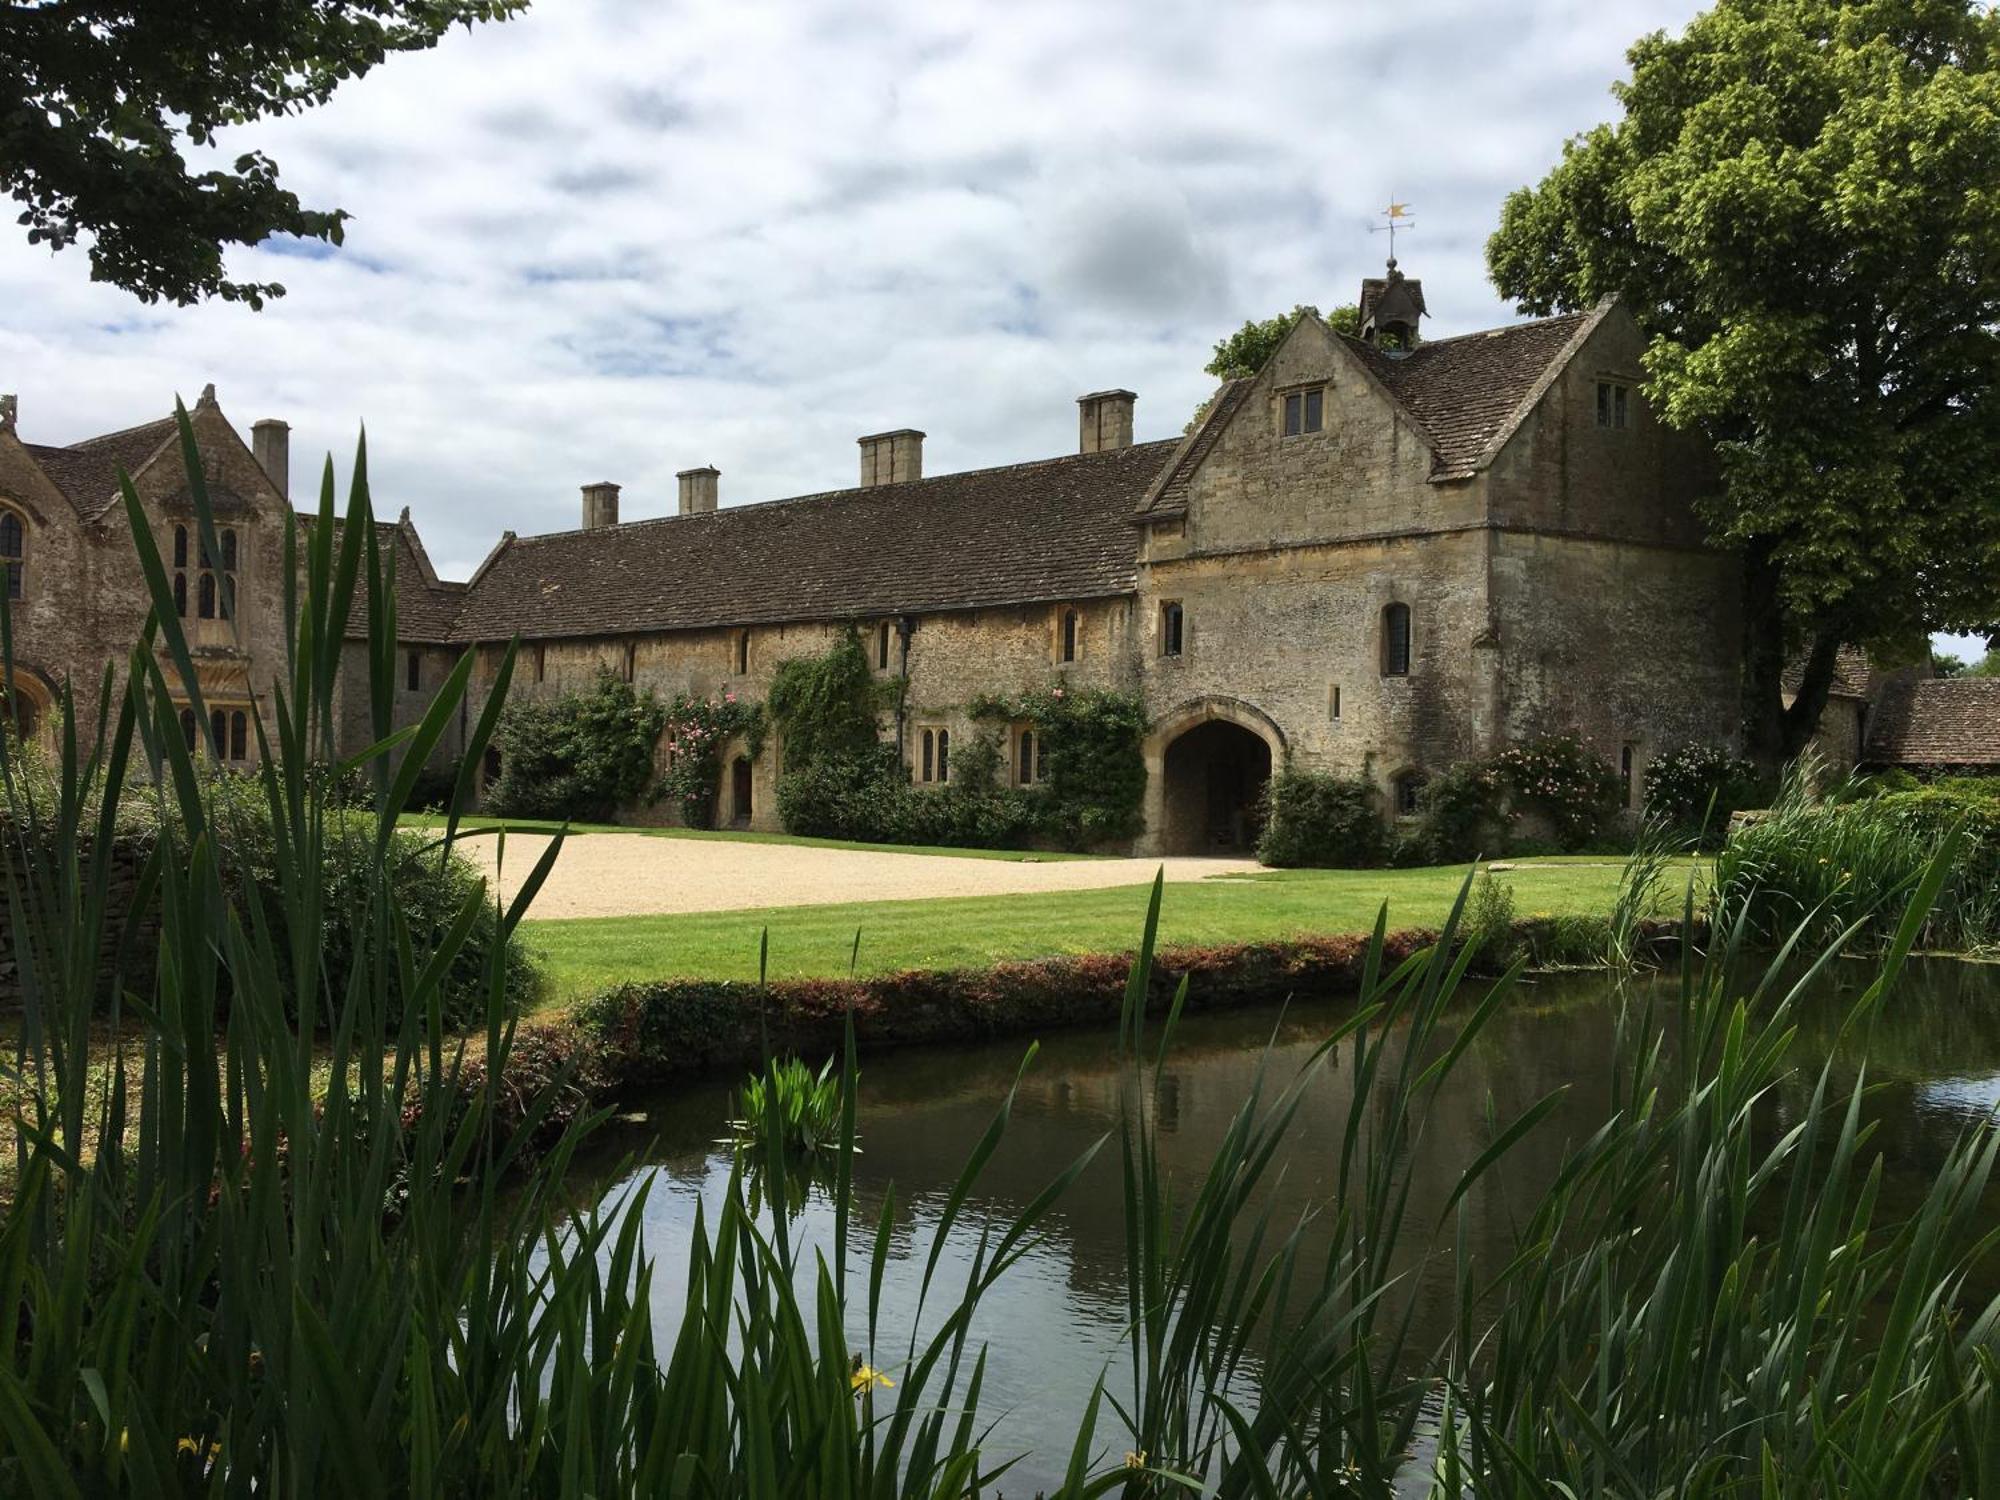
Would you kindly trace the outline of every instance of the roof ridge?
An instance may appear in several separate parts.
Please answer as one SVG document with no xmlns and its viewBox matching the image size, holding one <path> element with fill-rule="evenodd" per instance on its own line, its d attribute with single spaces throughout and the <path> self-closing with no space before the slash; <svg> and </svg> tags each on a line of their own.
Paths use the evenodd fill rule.
<svg viewBox="0 0 2000 1500">
<path fill-rule="evenodd" d="M 1123 448 L 1102 450 L 1095 453 L 1072 453 L 969 470 L 950 471 L 881 485 L 861 485 L 721 506 L 713 511 L 655 516 L 619 523 L 614 527 L 571 527 L 553 531 L 514 536 L 514 545 L 519 546 L 606 531 L 628 534 L 637 529 L 655 527 L 670 523 L 711 520 L 715 517 L 892 489 L 902 491 L 931 483 L 1031 470 L 1086 460 L 1110 458 L 1148 448 L 1168 447 L 1182 442 L 1181 437 L 1134 442 Z"/>
<path fill-rule="evenodd" d="M 1436 338 L 1427 337 L 1420 340 L 1410 352 L 1414 354 L 1440 345 L 1534 329 L 1569 320 L 1587 318 L 1599 309 L 1593 307 L 1518 321 Z"/>
<path fill-rule="evenodd" d="M 90 451 L 99 445 L 137 434 L 151 427 L 176 425 L 177 419 L 173 413 L 120 429 L 95 435 L 61 446 L 71 451 Z"/>
</svg>

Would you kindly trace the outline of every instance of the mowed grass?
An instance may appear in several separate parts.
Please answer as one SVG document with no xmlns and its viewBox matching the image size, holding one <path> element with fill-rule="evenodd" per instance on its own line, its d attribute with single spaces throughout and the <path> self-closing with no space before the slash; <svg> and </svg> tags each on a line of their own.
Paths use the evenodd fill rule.
<svg viewBox="0 0 2000 1500">
<path fill-rule="evenodd" d="M 706 830 L 680 827 L 585 823 L 564 824 L 557 821 L 468 815 L 459 820 L 459 832 L 514 832 L 552 834 L 566 830 L 572 835 L 603 833 L 633 834 L 659 838 L 751 843 L 1033 863 L 1098 859 L 1106 856 L 1041 850 L 1001 850 L 940 846 L 885 844 L 732 829 Z M 401 826 L 417 830 L 442 830 L 446 820 L 441 813 L 414 813 L 400 819 Z"/>
<path fill-rule="evenodd" d="M 756 979 L 761 935 L 768 928 L 770 977 L 832 977 L 846 974 L 860 933 L 854 972 L 865 976 L 915 969 L 973 968 L 1001 961 L 1132 949 L 1140 936 L 1150 886 L 1139 884 L 1096 890 L 750 909 L 715 913 L 529 921 L 522 931 L 547 964 L 551 1002 L 558 1005 L 619 983 L 671 978 Z M 1160 941 L 1169 944 L 1210 944 L 1369 931 L 1386 900 L 1391 929 L 1437 925 L 1445 918 L 1470 866 L 1353 871 L 1269 871 L 1165 886 Z M 1513 885 L 1517 914 L 1609 914 L 1615 900 L 1623 862 L 1601 857 L 1523 861 L 1494 877 Z M 1678 878 L 1661 900 L 1678 910 Z"/>
</svg>

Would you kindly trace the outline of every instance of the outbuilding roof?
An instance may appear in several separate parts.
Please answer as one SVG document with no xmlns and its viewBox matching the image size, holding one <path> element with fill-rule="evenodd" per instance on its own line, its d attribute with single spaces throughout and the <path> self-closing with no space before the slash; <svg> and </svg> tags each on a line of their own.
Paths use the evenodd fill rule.
<svg viewBox="0 0 2000 1500">
<path fill-rule="evenodd" d="M 2000 678 L 1928 679 L 1890 684 L 1885 690 L 1871 720 L 1865 759 L 1871 764 L 1917 767 L 2000 767 Z"/>
</svg>

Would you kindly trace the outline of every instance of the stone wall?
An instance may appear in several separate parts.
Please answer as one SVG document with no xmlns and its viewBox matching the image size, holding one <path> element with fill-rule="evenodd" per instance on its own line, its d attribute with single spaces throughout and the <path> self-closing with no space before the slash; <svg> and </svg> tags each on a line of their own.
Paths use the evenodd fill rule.
<svg viewBox="0 0 2000 1500">
<path fill-rule="evenodd" d="M 878 619 L 856 621 L 874 676 L 886 682 L 908 673 L 902 740 L 906 762 L 914 762 L 922 729 L 948 729 L 957 745 L 968 744 L 977 731 L 968 706 L 981 695 L 1014 695 L 1051 686 L 1060 677 L 1079 687 L 1131 688 L 1137 680 L 1131 644 L 1132 600 L 1114 599 L 916 616 L 906 655 L 898 622 Z M 604 669 L 669 703 L 678 693 L 715 698 L 732 691 L 744 702 L 765 703 L 779 665 L 792 658 L 824 654 L 841 637 L 847 622 L 825 621 L 798 624 L 719 628 L 638 636 L 525 642 L 520 648 L 509 701 L 532 701 L 589 689 Z M 753 763 L 750 828 L 779 832 L 775 784 L 783 769 L 780 736 L 771 734 Z M 493 687 L 504 647 L 479 646 L 467 713 L 477 715 Z M 723 751 L 716 807 L 721 822 L 737 821 L 731 764 L 748 746 L 734 742 Z M 632 822 L 676 823 L 679 811 L 667 802 L 625 811 Z M 1078 616 L 1076 661 L 1061 661 L 1063 613 L 1071 608 Z M 894 740 L 895 718 L 887 711 L 881 720 L 884 739 Z M 882 628 L 888 628 L 885 663 Z"/>
<path fill-rule="evenodd" d="M 182 622 L 204 698 L 211 709 L 248 713 L 253 704 L 269 713 L 268 683 L 282 669 L 285 502 L 214 402 L 204 400 L 190 412 L 207 479 L 217 499 L 216 527 L 235 531 L 239 548 L 234 619 L 199 619 L 199 550 L 183 459 L 173 443 L 132 477 L 155 543 L 172 578 L 175 528 L 188 530 L 187 613 Z M 152 605 L 122 502 L 90 520 L 40 476 L 12 439 L 0 439 L 0 499 L 29 513 L 24 599 L 16 605 L 16 663 L 55 688 L 75 682 L 82 733 L 92 734 L 97 685 L 107 663 L 120 681 Z M 163 648 L 159 659 L 171 692 L 180 697 L 179 671 Z M 246 760 L 255 759 L 255 735 L 248 733 Z"/>
</svg>

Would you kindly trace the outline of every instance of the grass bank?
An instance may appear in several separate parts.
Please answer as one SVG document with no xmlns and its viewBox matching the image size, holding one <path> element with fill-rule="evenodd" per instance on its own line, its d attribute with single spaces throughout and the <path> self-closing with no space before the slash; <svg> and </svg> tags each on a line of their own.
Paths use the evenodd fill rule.
<svg viewBox="0 0 2000 1500">
<path fill-rule="evenodd" d="M 619 833 L 669 839 L 702 840 L 781 845 L 870 852 L 1035 863 L 1097 859 L 1107 856 L 1047 850 L 978 849 L 948 846 L 885 844 L 735 829 L 704 830 L 673 826 L 652 826 L 593 823 L 562 824 L 557 821 L 469 815 L 459 820 L 459 835 L 501 832 L 552 834 L 566 830 L 571 834 Z M 409 829 L 440 831 L 446 826 L 443 814 L 417 813 L 402 816 L 400 825 Z"/>
<path fill-rule="evenodd" d="M 744 909 L 726 912 L 528 922 L 520 929 L 547 966 L 549 1003 L 559 1007 L 615 985 L 677 979 L 750 980 L 758 977 L 760 934 L 769 931 L 769 976 L 775 980 L 845 977 L 874 977 L 903 972 L 981 969 L 1005 962 L 1128 952 L 1147 908 L 1148 884 L 1039 894 Z M 1159 933 L 1163 945 L 1206 946 L 1368 932 L 1385 899 L 1394 928 L 1433 928 L 1445 919 L 1470 867 L 1461 865 L 1402 870 L 1273 871 L 1166 886 Z M 1506 862 L 1494 878 L 1511 885 L 1520 915 L 1607 915 L 1615 902 L 1624 862 L 1599 856 Z M 1679 878 L 1669 881 L 1662 901 L 1679 911 Z"/>
</svg>

